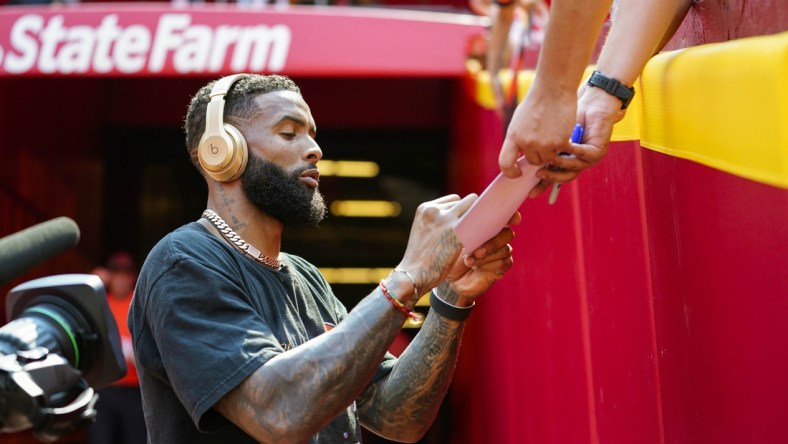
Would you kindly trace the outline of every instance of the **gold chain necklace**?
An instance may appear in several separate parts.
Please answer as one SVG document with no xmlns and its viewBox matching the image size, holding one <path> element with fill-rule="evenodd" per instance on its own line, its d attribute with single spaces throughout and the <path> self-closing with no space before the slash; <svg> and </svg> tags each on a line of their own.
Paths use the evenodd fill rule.
<svg viewBox="0 0 788 444">
<path fill-rule="evenodd" d="M 256 248 L 245 241 L 233 230 L 225 222 L 217 213 L 210 209 L 206 209 L 201 216 L 212 223 L 223 237 L 246 254 L 258 262 L 276 270 L 281 269 L 281 264 L 277 258 L 272 258 L 263 254 Z"/>
</svg>

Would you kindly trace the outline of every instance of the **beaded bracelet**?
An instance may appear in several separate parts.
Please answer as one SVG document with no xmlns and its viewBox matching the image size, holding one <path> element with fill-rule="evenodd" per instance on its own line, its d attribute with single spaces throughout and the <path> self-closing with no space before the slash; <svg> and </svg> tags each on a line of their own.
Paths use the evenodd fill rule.
<svg viewBox="0 0 788 444">
<path fill-rule="evenodd" d="M 439 297 L 434 289 L 430 294 L 430 308 L 442 316 L 450 320 L 463 321 L 469 317 L 473 307 L 476 305 L 474 304 L 468 307 L 460 307 L 450 304 Z"/>
<path fill-rule="evenodd" d="M 419 315 L 407 307 L 399 301 L 393 297 L 385 285 L 383 280 L 381 280 L 379 285 L 384 295 L 392 304 L 396 309 L 404 314 L 410 318 L 414 322 L 421 322 Z"/>
</svg>

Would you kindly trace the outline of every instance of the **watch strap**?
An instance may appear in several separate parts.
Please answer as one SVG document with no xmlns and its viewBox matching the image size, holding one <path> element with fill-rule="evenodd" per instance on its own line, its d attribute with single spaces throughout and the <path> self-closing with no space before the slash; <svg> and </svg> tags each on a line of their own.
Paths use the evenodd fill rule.
<svg viewBox="0 0 788 444">
<path fill-rule="evenodd" d="M 450 304 L 439 297 L 434 289 L 430 292 L 430 308 L 445 318 L 458 321 L 463 321 L 468 318 L 475 304 L 467 307 L 460 307 Z"/>
<path fill-rule="evenodd" d="M 619 99 L 622 103 L 621 109 L 626 109 L 629 105 L 635 94 L 635 90 L 634 87 L 628 87 L 624 85 L 619 81 L 613 78 L 604 75 L 598 71 L 594 71 L 587 81 L 588 85 L 601 88 L 601 89 Z"/>
</svg>

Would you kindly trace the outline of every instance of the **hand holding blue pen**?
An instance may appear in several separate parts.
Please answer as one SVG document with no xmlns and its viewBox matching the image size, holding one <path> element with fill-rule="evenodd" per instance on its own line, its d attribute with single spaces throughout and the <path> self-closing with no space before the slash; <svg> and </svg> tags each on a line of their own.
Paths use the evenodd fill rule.
<svg viewBox="0 0 788 444">
<path fill-rule="evenodd" d="M 572 132 L 570 139 L 571 143 L 578 144 L 582 142 L 582 140 L 584 129 L 581 124 L 576 124 Z M 550 205 L 554 204 L 557 199 L 562 183 L 554 183 L 551 193 L 549 197 L 548 202 Z M 574 157 L 573 155 L 568 153 L 563 152 L 558 154 L 561 156 L 568 157 Z"/>
</svg>

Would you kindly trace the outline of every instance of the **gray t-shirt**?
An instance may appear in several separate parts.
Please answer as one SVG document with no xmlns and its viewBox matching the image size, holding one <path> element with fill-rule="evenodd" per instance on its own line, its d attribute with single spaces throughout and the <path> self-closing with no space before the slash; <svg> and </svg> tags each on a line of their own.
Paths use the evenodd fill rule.
<svg viewBox="0 0 788 444">
<path fill-rule="evenodd" d="M 317 269 L 300 257 L 282 253 L 283 270 L 277 271 L 256 262 L 207 231 L 202 225 L 194 221 L 167 235 L 152 249 L 141 270 L 129 314 L 128 321 L 133 340 L 149 438 L 149 442 L 169 444 L 184 443 L 242 443 L 255 441 L 212 408 L 215 403 L 271 358 L 287 350 L 294 348 L 323 333 L 343 320 L 348 313 Z M 310 443 L 357 443 L 362 439 L 354 403 L 311 439 Z M 395 358 L 388 353 L 370 382 L 378 380 L 390 371 Z"/>
</svg>

